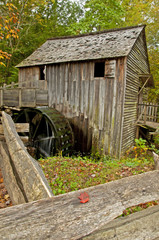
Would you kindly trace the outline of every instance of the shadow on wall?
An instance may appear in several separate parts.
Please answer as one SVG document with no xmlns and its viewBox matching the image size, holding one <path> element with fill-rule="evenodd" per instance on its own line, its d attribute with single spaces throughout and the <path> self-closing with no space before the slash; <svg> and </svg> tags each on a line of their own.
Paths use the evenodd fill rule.
<svg viewBox="0 0 159 240">
<path fill-rule="evenodd" d="M 80 152 L 84 154 L 88 154 L 91 150 L 92 146 L 92 132 L 93 132 L 91 127 L 89 127 L 89 119 L 84 117 L 82 114 L 81 116 L 72 118 L 73 119 L 69 119 L 70 124 L 72 128 L 74 134 L 74 138 L 75 142 L 74 147 L 75 152 Z"/>
</svg>

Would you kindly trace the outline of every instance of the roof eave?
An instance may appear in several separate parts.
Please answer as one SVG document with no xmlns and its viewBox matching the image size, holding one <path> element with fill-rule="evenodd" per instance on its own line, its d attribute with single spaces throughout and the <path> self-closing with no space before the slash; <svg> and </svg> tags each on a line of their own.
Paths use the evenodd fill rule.
<svg viewBox="0 0 159 240">
<path fill-rule="evenodd" d="M 110 57 L 94 58 L 82 59 L 72 60 L 64 61 L 48 62 L 41 63 L 31 64 L 25 64 L 27 65 L 23 64 L 25 65 L 20 64 L 16 65 L 17 68 L 30 67 L 32 67 L 44 65 L 59 64 L 61 64 L 73 62 L 78 62 L 91 61 L 111 59 L 115 59 L 120 58 L 127 57 L 129 53 L 125 54 L 127 55 L 116 56 Z"/>
</svg>

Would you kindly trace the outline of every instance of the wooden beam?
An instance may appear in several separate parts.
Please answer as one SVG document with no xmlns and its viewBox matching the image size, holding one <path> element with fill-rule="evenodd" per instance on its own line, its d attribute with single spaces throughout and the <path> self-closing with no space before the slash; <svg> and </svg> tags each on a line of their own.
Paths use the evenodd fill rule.
<svg viewBox="0 0 159 240">
<path fill-rule="evenodd" d="M 1 88 L 0 93 L 0 106 L 3 106 L 3 90 Z"/>
<path fill-rule="evenodd" d="M 138 93 L 138 96 L 144 88 L 147 83 L 151 77 L 148 77 L 147 80 L 146 80 Z"/>
<path fill-rule="evenodd" d="M 147 106 L 145 104 L 144 113 L 144 124 L 146 124 L 146 119 L 147 115 L 146 117 L 147 113 Z"/>
<path fill-rule="evenodd" d="M 136 131 L 136 139 L 139 139 L 139 128 L 141 127 L 137 126 Z"/>
<path fill-rule="evenodd" d="M 18 240 L 25 239 L 45 239 L 60 240 L 67 239 L 71 240 L 79 239 L 89 234 L 98 229 L 113 219 L 122 214 L 123 210 L 131 206 L 150 201 L 159 199 L 159 171 L 154 171 L 141 174 L 121 179 L 117 181 L 111 182 L 93 187 L 49 198 L 15 206 L 0 210 L 0 217 L 1 221 L 0 228 L 0 234 L 5 239 L 14 239 Z M 89 196 L 89 202 L 82 204 L 78 198 L 81 192 L 86 191 Z"/>
<path fill-rule="evenodd" d="M 141 113 L 135 123 L 136 125 L 142 116 L 145 110 L 145 106 L 146 107 L 145 105 Z"/>
<path fill-rule="evenodd" d="M 29 137 L 27 136 L 20 136 L 20 138 L 23 142 L 24 144 L 27 143 L 28 143 L 29 139 Z"/>
<path fill-rule="evenodd" d="M 18 133 L 22 132 L 27 133 L 25 132 L 29 132 L 29 123 L 15 123 L 16 129 L 16 130 Z M 0 134 L 3 134 L 3 127 L 1 123 L 0 126 Z"/>
</svg>

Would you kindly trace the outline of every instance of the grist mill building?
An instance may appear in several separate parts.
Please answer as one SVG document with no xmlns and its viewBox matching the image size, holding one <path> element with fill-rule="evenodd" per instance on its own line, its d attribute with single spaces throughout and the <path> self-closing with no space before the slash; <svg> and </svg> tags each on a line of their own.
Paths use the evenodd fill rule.
<svg viewBox="0 0 159 240">
<path fill-rule="evenodd" d="M 31 82 L 36 82 L 43 83 L 43 89 L 48 91 L 48 106 L 56 109 L 64 115 L 70 122 L 74 133 L 76 150 L 87 152 L 93 149 L 97 149 L 105 154 L 119 156 L 134 143 L 136 132 L 137 109 L 139 101 L 142 101 L 142 94 L 144 87 L 148 87 L 153 86 L 153 80 L 150 73 L 145 34 L 145 26 L 131 27 L 116 29 L 76 36 L 49 39 L 40 47 L 27 58 L 18 65 L 19 71 L 19 83 L 28 82 L 28 87 L 32 87 Z"/>
</svg>

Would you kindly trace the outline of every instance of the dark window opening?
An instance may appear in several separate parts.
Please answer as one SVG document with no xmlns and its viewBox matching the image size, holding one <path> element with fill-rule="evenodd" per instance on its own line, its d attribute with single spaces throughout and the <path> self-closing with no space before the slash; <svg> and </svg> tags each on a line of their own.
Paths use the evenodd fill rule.
<svg viewBox="0 0 159 240">
<path fill-rule="evenodd" d="M 94 77 L 104 77 L 105 73 L 105 62 L 96 62 L 94 66 Z"/>
<path fill-rule="evenodd" d="M 40 80 L 45 80 L 45 66 L 41 66 L 40 69 Z"/>
</svg>

